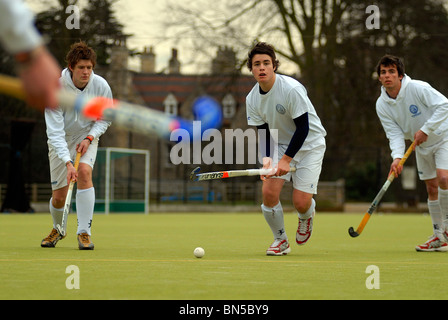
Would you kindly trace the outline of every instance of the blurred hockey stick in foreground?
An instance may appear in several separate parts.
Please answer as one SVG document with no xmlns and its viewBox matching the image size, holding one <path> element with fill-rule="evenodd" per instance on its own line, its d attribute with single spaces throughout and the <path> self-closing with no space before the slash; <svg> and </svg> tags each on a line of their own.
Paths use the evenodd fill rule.
<svg viewBox="0 0 448 320">
<path fill-rule="evenodd" d="M 75 109 L 86 117 L 95 120 L 100 119 L 110 121 L 115 125 L 124 129 L 150 136 L 156 136 L 168 140 L 170 139 L 171 132 L 177 129 L 185 129 L 193 138 L 193 121 L 169 115 L 163 112 L 151 109 L 147 107 L 122 101 L 110 99 L 103 97 L 93 97 L 86 95 L 76 95 L 70 92 L 59 90 L 58 97 L 60 107 L 64 109 Z M 196 121 L 200 121 L 201 127 L 201 133 L 208 129 L 221 127 L 222 113 L 221 108 L 218 102 L 209 96 L 200 96 L 193 104 L 193 113 Z M 25 101 L 25 93 L 22 88 L 20 80 L 11 76 L 0 75 L 0 92 Z"/>
</svg>

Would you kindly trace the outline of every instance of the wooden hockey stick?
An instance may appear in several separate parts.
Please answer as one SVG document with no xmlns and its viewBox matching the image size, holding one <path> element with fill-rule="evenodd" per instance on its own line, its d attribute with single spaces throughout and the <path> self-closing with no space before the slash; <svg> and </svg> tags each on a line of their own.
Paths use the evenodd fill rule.
<svg viewBox="0 0 448 320">
<path fill-rule="evenodd" d="M 394 179 L 396 177 L 392 171 L 388 177 L 386 181 L 379 192 L 374 199 L 364 216 L 356 231 L 351 226 L 348 231 L 351 237 L 358 237 L 362 232 L 365 226 L 369 220 L 372 214 L 375 210 Z M 399 166 L 403 166 L 405 162 L 413 151 L 415 142 L 413 142 L 406 152 L 405 154 L 399 163 Z"/>
</svg>

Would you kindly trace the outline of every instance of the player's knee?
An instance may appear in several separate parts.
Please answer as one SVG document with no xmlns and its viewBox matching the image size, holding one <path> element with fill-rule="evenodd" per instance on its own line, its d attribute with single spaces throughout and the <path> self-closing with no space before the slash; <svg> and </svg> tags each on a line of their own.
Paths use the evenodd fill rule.
<svg viewBox="0 0 448 320">
<path fill-rule="evenodd" d="M 310 207 L 310 205 L 303 203 L 295 203 L 294 205 L 297 211 L 301 213 L 306 213 Z"/>
<path fill-rule="evenodd" d="M 92 177 L 91 169 L 87 167 L 83 166 L 82 167 L 80 166 L 78 170 L 78 176 L 77 181 L 78 185 L 85 185 L 91 183 Z"/>
<path fill-rule="evenodd" d="M 448 175 L 441 175 L 438 180 L 438 186 L 439 186 L 443 189 L 448 189 Z"/>
<path fill-rule="evenodd" d="M 65 196 L 61 195 L 53 194 L 52 199 L 52 204 L 54 208 L 58 208 L 58 209 L 63 207 L 65 203 Z"/>
<path fill-rule="evenodd" d="M 293 204 L 296 210 L 301 213 L 306 213 L 310 207 L 311 205 L 311 199 L 299 198 L 301 199 L 297 199 L 293 200 Z"/>
<path fill-rule="evenodd" d="M 269 190 L 263 190 L 263 204 L 269 207 L 273 207 L 278 204 L 279 200 L 279 195 L 271 190 L 267 189 Z"/>
</svg>

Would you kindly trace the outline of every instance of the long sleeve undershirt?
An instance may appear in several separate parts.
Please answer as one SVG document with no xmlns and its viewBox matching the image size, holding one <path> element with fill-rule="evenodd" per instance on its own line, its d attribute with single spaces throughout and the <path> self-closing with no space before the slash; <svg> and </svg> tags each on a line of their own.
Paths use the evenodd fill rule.
<svg viewBox="0 0 448 320">
<path fill-rule="evenodd" d="M 308 113 L 306 113 L 294 119 L 293 120 L 296 126 L 296 130 L 292 137 L 285 154 L 293 159 L 302 146 L 308 134 L 309 130 L 309 126 Z M 271 136 L 269 132 L 269 126 L 266 122 L 263 125 L 257 126 L 258 130 L 262 130 L 262 129 L 266 130 L 265 149 L 261 148 L 259 149 L 265 152 L 262 155 L 262 157 L 270 157 L 271 141 Z"/>
</svg>

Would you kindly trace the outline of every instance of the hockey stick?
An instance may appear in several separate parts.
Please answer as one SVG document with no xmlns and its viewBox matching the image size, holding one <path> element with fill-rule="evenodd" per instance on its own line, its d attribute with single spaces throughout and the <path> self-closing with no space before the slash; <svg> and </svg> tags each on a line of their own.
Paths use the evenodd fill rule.
<svg viewBox="0 0 448 320">
<path fill-rule="evenodd" d="M 78 95 L 61 89 L 58 93 L 59 106 L 63 109 L 75 109 L 88 118 L 95 120 L 100 119 L 113 122 L 117 126 L 130 131 L 136 132 L 150 136 L 157 136 L 167 140 L 170 139 L 171 132 L 177 129 L 185 129 L 193 138 L 193 121 L 169 115 L 157 110 L 151 109 L 145 106 L 133 104 L 122 101 L 101 97 L 94 97 L 86 95 Z M 220 105 L 213 98 L 206 96 L 202 96 L 195 100 L 193 104 L 193 112 L 196 120 L 200 121 L 201 127 L 201 134 L 208 129 L 221 127 L 222 115 Z M 10 76 L 0 75 L 0 93 L 6 94 L 25 101 L 25 93 L 19 79 Z"/>
<path fill-rule="evenodd" d="M 370 217 L 377 207 L 379 203 L 391 184 L 395 177 L 393 172 L 389 174 L 389 175 L 386 181 L 379 192 L 374 199 L 370 206 L 368 210 L 365 214 L 363 218 L 356 231 L 351 226 L 348 231 L 351 237 L 355 237 L 359 236 L 362 232 Z M 399 163 L 399 166 L 403 166 L 405 162 L 413 151 L 415 142 L 413 142 L 406 152 L 405 154 Z"/>
<path fill-rule="evenodd" d="M 197 173 L 201 170 L 199 166 L 190 173 L 190 181 L 197 181 L 212 180 L 228 178 L 237 177 L 247 176 L 268 175 L 276 172 L 271 169 L 254 169 L 238 170 L 234 170 L 214 172 L 202 173 Z M 290 169 L 291 173 L 296 171 L 296 167 L 291 167 Z"/>
<path fill-rule="evenodd" d="M 76 182 L 72 180 L 70 182 L 64 206 L 61 225 L 57 224 L 56 228 L 59 234 L 64 238 L 66 234 L 67 222 L 68 215 L 70 211 L 72 196 L 73 188 L 75 183 Z M 75 160 L 74 167 L 77 171 L 78 170 L 79 162 L 81 157 L 81 153 L 77 152 L 76 158 Z"/>
</svg>

